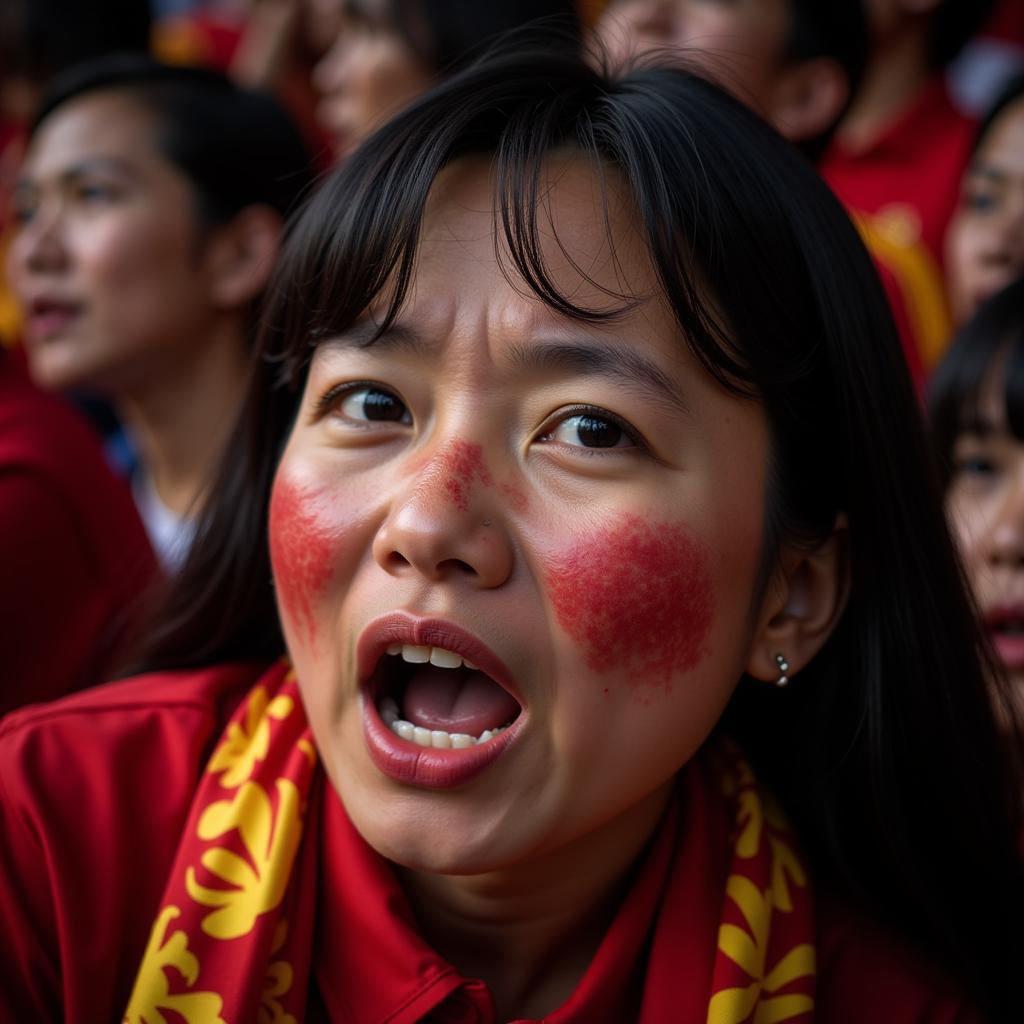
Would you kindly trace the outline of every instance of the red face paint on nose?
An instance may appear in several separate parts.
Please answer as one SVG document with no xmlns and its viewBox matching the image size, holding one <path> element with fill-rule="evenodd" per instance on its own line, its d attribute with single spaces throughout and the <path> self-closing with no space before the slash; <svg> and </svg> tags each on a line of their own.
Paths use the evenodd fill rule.
<svg viewBox="0 0 1024 1024">
<path fill-rule="evenodd" d="M 462 512 L 468 508 L 469 494 L 476 479 L 485 487 L 492 485 L 492 478 L 484 463 L 481 445 L 457 440 L 450 443 L 439 455 L 439 462 L 446 474 L 445 487 L 455 506 Z"/>
<path fill-rule="evenodd" d="M 337 530 L 319 512 L 323 502 L 317 491 L 299 487 L 285 480 L 277 479 L 272 492 L 269 516 L 269 538 L 274 577 L 282 612 L 305 629 L 311 642 L 316 641 L 316 623 L 313 608 L 317 595 L 325 589 L 331 577 Z"/>
<path fill-rule="evenodd" d="M 708 652 L 707 637 L 712 620 L 713 596 L 708 553 L 682 526 L 668 523 L 649 523 L 629 514 L 614 525 L 575 544 L 568 552 L 554 560 L 547 574 L 547 584 L 560 626 L 583 648 L 588 666 L 598 673 L 618 670 L 627 672 L 631 689 L 671 688 L 671 675 L 694 668 Z"/>
</svg>

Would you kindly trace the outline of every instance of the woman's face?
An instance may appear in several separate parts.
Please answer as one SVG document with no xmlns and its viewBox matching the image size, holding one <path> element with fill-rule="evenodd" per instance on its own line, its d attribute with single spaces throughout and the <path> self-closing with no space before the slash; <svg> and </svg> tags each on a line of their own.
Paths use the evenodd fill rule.
<svg viewBox="0 0 1024 1024">
<path fill-rule="evenodd" d="M 682 50 L 688 58 L 707 70 L 744 101 L 759 108 L 769 103 L 771 93 L 786 63 L 791 14 L 789 0 L 619 0 L 607 7 L 597 27 L 597 35 L 613 61 L 626 61 L 635 56 L 667 49 Z"/>
<path fill-rule="evenodd" d="M 970 317 L 979 304 L 1024 273 L 1024 101 L 1023 97 L 1008 106 L 991 126 L 977 150 L 963 179 L 960 205 L 951 221 L 946 240 L 946 261 L 949 293 L 955 320 L 960 324 Z"/>
<path fill-rule="evenodd" d="M 982 620 L 991 642 L 1020 693 L 1024 697 L 1024 442 L 1013 433 L 1007 422 L 1004 399 L 1004 369 L 998 364 L 986 380 L 980 397 L 977 421 L 960 432 L 953 449 L 953 476 L 947 495 L 947 506 Z"/>
<path fill-rule="evenodd" d="M 310 720 L 327 772 L 360 832 L 382 854 L 406 866 L 448 873 L 481 872 L 589 841 L 602 829 L 630 831 L 661 809 L 673 776 L 710 734 L 750 658 L 758 610 L 754 590 L 762 549 L 768 433 L 761 406 L 725 393 L 688 354 L 635 229 L 637 215 L 617 183 L 611 193 L 612 257 L 597 185 L 588 167 L 568 159 L 550 168 L 550 202 L 561 250 L 541 214 L 545 258 L 564 293 L 583 304 L 611 303 L 570 261 L 606 289 L 642 296 L 636 308 L 604 328 L 564 320 L 502 275 L 494 254 L 490 181 L 484 161 L 450 166 L 435 187 L 425 220 L 415 284 L 395 326 L 370 346 L 368 321 L 315 351 L 296 423 L 278 469 L 271 504 L 271 551 L 281 617 Z"/>
<path fill-rule="evenodd" d="M 171 371 L 178 354 L 201 342 L 210 308 L 193 191 L 187 179 L 156 150 L 153 120 L 141 106 L 121 93 L 95 92 L 67 102 L 47 118 L 32 140 L 13 202 L 18 227 L 8 254 L 8 276 L 25 312 L 25 342 L 32 373 L 38 382 L 50 388 L 85 388 L 116 395 Z"/>
<path fill-rule="evenodd" d="M 314 70 L 314 84 L 321 97 L 317 110 L 318 120 L 333 139 L 337 158 L 342 159 L 388 118 L 429 88 L 433 81 L 433 72 L 413 50 L 390 18 L 387 0 L 346 0 L 341 26 L 334 43 Z"/>
</svg>

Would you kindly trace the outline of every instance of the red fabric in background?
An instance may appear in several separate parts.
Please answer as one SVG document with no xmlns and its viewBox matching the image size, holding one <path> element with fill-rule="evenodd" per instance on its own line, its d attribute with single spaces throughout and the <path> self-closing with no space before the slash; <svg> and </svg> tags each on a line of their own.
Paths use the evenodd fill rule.
<svg viewBox="0 0 1024 1024">
<path fill-rule="evenodd" d="M 821 173 L 843 203 L 856 212 L 873 214 L 892 204 L 901 204 L 913 210 L 919 218 L 921 239 L 941 266 L 945 230 L 957 201 L 960 179 L 966 164 L 977 125 L 953 107 L 943 76 L 936 76 L 910 107 L 903 111 L 871 146 L 855 152 L 834 141 L 818 166 Z"/>
<path fill-rule="evenodd" d="M 25 703 L 49 700 L 110 677 L 119 648 L 128 641 L 140 597 L 156 573 L 156 562 L 127 485 L 112 472 L 91 429 L 67 403 L 32 386 L 15 354 L 0 352 L 0 632 L 4 638 L 0 669 L 0 714 Z"/>
<path fill-rule="evenodd" d="M 976 123 L 953 107 L 943 76 L 938 75 L 871 145 L 855 152 L 834 141 L 818 166 L 824 178 L 861 227 L 868 247 L 880 268 L 911 370 L 918 384 L 941 356 L 949 340 L 951 330 L 943 269 L 943 250 L 946 227 L 958 201 L 960 180 L 976 133 Z"/>
</svg>

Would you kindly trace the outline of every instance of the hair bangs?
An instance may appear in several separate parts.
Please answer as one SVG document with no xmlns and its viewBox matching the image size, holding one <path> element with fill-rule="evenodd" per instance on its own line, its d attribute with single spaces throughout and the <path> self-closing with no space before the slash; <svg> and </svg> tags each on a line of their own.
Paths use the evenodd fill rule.
<svg viewBox="0 0 1024 1024">
<path fill-rule="evenodd" d="M 961 330 L 933 375 L 928 394 L 928 407 L 933 446 L 937 456 L 944 487 L 951 481 L 951 456 L 958 435 L 978 427 L 983 419 L 981 407 L 986 389 L 996 373 L 1000 377 L 993 382 L 1001 389 L 1006 423 L 1013 435 L 1024 441 L 1024 277 L 1011 284 L 982 304 Z"/>
<path fill-rule="evenodd" d="M 680 122 L 677 106 L 657 100 L 662 71 L 611 86 L 576 61 L 566 59 L 567 82 L 556 90 L 534 79 L 526 96 L 522 75 L 491 79 L 489 89 L 470 92 L 458 80 L 442 86 L 384 126 L 327 180 L 293 225 L 281 259 L 265 317 L 264 353 L 283 366 L 283 379 L 295 390 L 319 341 L 347 330 L 372 307 L 383 308 L 371 343 L 392 325 L 412 286 L 423 221 L 433 186 L 442 170 L 462 156 L 483 155 L 491 159 L 494 183 L 495 252 L 503 273 L 514 287 L 524 287 L 556 313 L 568 319 L 593 324 L 615 322 L 643 297 L 602 287 L 559 242 L 548 200 L 549 159 L 557 154 L 576 154 L 590 163 L 601 190 L 610 251 L 616 257 L 610 222 L 610 168 L 620 172 L 640 221 L 654 268 L 686 342 L 702 366 L 728 390 L 754 396 L 769 360 L 758 371 L 748 361 L 740 338 L 764 335 L 764 315 L 753 315 L 749 333 L 720 311 L 737 306 L 718 297 L 735 286 L 724 233 L 733 230 L 705 200 L 708 172 L 691 128 Z M 544 255 L 542 237 L 550 236 L 579 277 L 608 296 L 608 304 L 583 306 L 555 282 Z M 785 340 L 790 309 L 784 299 L 767 319 L 781 326 L 779 338 Z M 666 139 L 671 139 L 672 176 L 664 175 Z M 751 236 L 751 261 L 758 260 L 756 231 Z M 652 119 L 653 102 L 664 108 Z M 521 71 L 522 54 L 513 63 Z M 780 372 L 777 360 L 768 372 Z"/>
</svg>

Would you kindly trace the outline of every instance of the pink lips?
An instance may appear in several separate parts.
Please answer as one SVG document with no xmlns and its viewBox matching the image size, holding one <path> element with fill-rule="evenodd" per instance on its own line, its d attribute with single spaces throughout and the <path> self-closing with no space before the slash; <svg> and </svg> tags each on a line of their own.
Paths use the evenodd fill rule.
<svg viewBox="0 0 1024 1024">
<path fill-rule="evenodd" d="M 524 702 L 507 669 L 501 661 L 480 639 L 453 623 L 438 619 L 426 619 L 404 612 L 395 612 L 377 618 L 364 629 L 357 644 L 357 658 L 363 710 L 364 734 L 370 756 L 379 771 L 398 782 L 433 789 L 450 789 L 466 784 L 482 773 L 510 747 L 521 731 L 526 716 Z M 376 707 L 376 696 L 368 685 L 376 666 L 390 644 L 401 643 L 444 648 L 458 654 L 478 667 L 511 694 L 524 710 L 510 727 L 486 743 L 465 749 L 443 749 L 427 748 L 401 739 L 381 720 Z"/>
<path fill-rule="evenodd" d="M 999 657 L 1006 667 L 1012 669 L 1024 669 L 1024 632 L 1005 632 L 1000 628 L 1009 623 L 1024 625 L 1024 605 L 999 605 L 992 608 L 985 616 L 985 625 L 992 644 Z"/>
<path fill-rule="evenodd" d="M 32 341 L 44 342 L 64 331 L 70 323 L 76 319 L 81 311 L 81 306 L 76 303 L 45 299 L 36 299 L 29 306 L 26 321 L 26 333 Z"/>
</svg>

